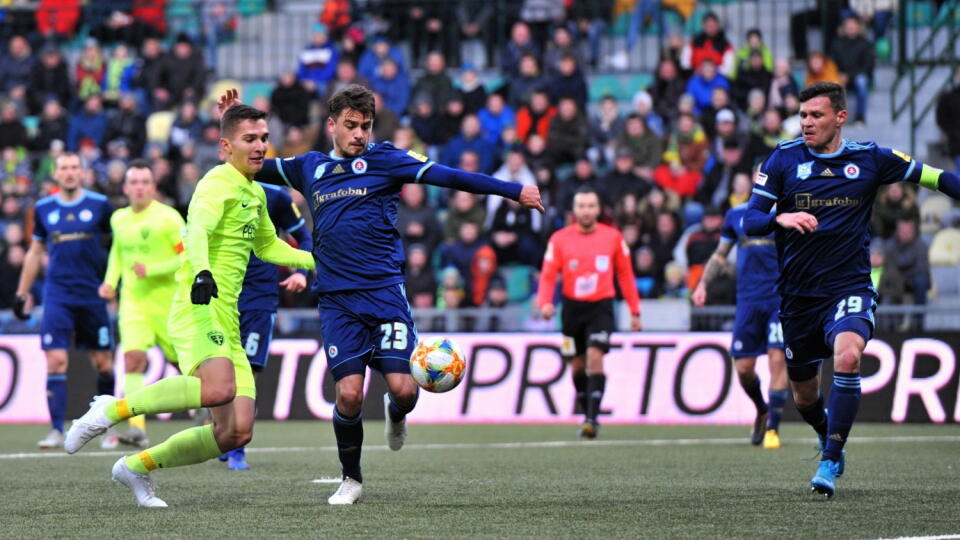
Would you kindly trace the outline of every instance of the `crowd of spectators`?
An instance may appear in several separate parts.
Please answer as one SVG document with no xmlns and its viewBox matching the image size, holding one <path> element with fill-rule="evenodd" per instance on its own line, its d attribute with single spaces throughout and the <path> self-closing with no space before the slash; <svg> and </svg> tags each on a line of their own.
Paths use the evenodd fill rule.
<svg viewBox="0 0 960 540">
<path fill-rule="evenodd" d="M 775 58 L 758 28 L 739 36 L 728 36 L 718 15 L 707 13 L 693 36 L 669 35 L 648 89 L 637 89 L 628 103 L 609 95 L 591 101 L 588 76 L 602 60 L 600 44 L 613 14 L 614 1 L 525 0 L 507 15 L 509 35 L 497 48 L 488 30 L 498 16 L 491 2 L 369 2 L 361 14 L 349 2 L 325 1 L 292 71 L 279 75 L 270 94 L 251 100 L 253 105 L 271 112 L 271 157 L 331 148 L 322 122 L 327 98 L 345 85 L 359 83 L 374 89 L 378 103 L 373 138 L 424 154 L 437 162 L 540 188 L 547 212 L 543 215 L 503 200 L 409 184 L 402 190 L 398 228 L 407 246 L 407 289 L 414 307 L 497 306 L 530 301 L 548 235 L 570 222 L 573 194 L 584 184 L 596 188 L 603 202 L 603 221 L 620 228 L 631 251 L 640 292 L 644 298 L 686 298 L 718 241 L 724 212 L 750 198 L 752 170 L 783 140 L 799 136 L 799 87 L 789 58 Z M 216 82 L 215 43 L 224 40 L 233 2 L 214 0 L 202 12 L 216 23 L 217 35 L 173 33 L 166 21 L 131 12 L 70 43 L 81 44 L 71 55 L 53 30 L 9 38 L 0 57 L 0 230 L 4 250 L 0 266 L 0 308 L 9 306 L 29 234 L 31 203 L 56 189 L 50 177 L 53 159 L 63 151 L 78 151 L 88 168 L 84 186 L 106 194 L 117 207 L 127 204 L 120 188 L 125 163 L 138 156 L 151 160 L 163 200 L 184 212 L 197 180 L 218 161 L 218 111 L 208 91 Z M 856 96 L 854 121 L 864 121 L 874 52 L 858 13 L 845 10 L 830 54 L 809 53 L 807 81 L 834 80 L 846 84 Z M 910 221 L 919 232 L 919 214 L 897 201 L 916 197 L 909 188 L 890 188 L 882 194 L 876 234 L 899 256 L 887 258 L 903 267 L 910 235 L 898 222 Z M 718 304 L 733 301 L 733 281 L 727 278 L 710 298 Z M 285 298 L 286 305 L 311 305 L 308 298 Z M 908 277 L 910 295 L 925 282 Z M 650 9 L 652 3 L 640 0 L 635 9 Z M 650 18 L 639 18 L 639 32 Z"/>
</svg>

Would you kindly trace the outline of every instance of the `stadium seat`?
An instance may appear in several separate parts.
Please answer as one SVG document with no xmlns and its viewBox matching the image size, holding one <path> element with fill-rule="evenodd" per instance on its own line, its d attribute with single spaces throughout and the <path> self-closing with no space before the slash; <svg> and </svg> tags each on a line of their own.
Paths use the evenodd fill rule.
<svg viewBox="0 0 960 540">
<path fill-rule="evenodd" d="M 960 229 L 950 227 L 939 231 L 934 236 L 928 252 L 929 262 L 931 266 L 955 266 L 960 265 Z"/>
<path fill-rule="evenodd" d="M 244 103 L 252 103 L 252 101 L 258 97 L 264 97 L 269 99 L 274 85 L 272 81 L 251 81 L 244 83 L 242 91 Z"/>
<path fill-rule="evenodd" d="M 236 8 L 238 14 L 242 17 L 248 17 L 253 15 L 257 15 L 267 10 L 267 4 L 266 0 L 238 0 Z"/>
<path fill-rule="evenodd" d="M 530 267 L 525 265 L 508 265 L 500 268 L 500 271 L 504 278 L 509 302 L 521 302 L 528 299 L 532 293 L 531 278 L 534 270 Z"/>
<path fill-rule="evenodd" d="M 923 0 L 915 0 L 908 3 L 906 10 L 906 23 L 908 27 L 913 28 L 928 26 L 933 22 L 934 16 L 934 7 L 931 1 Z"/>
<path fill-rule="evenodd" d="M 159 143 L 166 145 L 169 138 L 172 125 L 175 119 L 175 113 L 171 111 L 156 111 L 148 116 L 146 123 L 146 127 L 147 141 L 151 143 Z"/>
<path fill-rule="evenodd" d="M 200 111 L 210 111 L 212 107 L 217 101 L 222 93 L 231 88 L 235 88 L 239 90 L 244 89 L 243 83 L 239 80 L 226 78 L 215 81 L 202 101 L 199 106 Z M 249 103 L 246 95 L 241 94 L 240 98 L 246 103 Z"/>
<path fill-rule="evenodd" d="M 953 297 L 960 296 L 960 269 L 950 266 L 931 266 L 931 275 L 934 289 L 936 297 Z"/>
<path fill-rule="evenodd" d="M 952 200 L 944 195 L 938 194 L 931 194 L 920 204 L 921 230 L 921 234 L 926 235 L 932 235 L 941 229 L 944 217 L 952 210 Z"/>
<path fill-rule="evenodd" d="M 617 100 L 623 102 L 630 102 L 637 91 L 648 88 L 652 84 L 653 78 L 649 73 L 633 73 L 631 74 L 601 74 L 593 76 L 589 82 L 589 99 L 593 102 L 597 102 L 609 93 Z"/>
</svg>

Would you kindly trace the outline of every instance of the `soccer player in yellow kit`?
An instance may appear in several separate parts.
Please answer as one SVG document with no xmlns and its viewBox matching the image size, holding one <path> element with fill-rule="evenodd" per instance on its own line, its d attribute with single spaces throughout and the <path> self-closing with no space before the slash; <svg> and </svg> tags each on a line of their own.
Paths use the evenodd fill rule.
<svg viewBox="0 0 960 540">
<path fill-rule="evenodd" d="M 124 176 L 123 191 L 132 204 L 114 212 L 110 220 L 113 238 L 104 281 L 99 288 L 99 296 L 110 301 L 116 297 L 118 282 L 122 280 L 119 308 L 119 327 L 125 365 L 124 394 L 128 395 L 143 387 L 143 375 L 147 365 L 147 350 L 156 345 L 161 348 L 167 360 L 176 363 L 176 355 L 167 330 L 167 320 L 176 288 L 174 274 L 180 265 L 180 254 L 184 251 L 181 236 L 185 221 L 175 209 L 156 200 L 156 182 L 148 161 L 135 159 L 129 166 Z M 125 434 L 120 434 L 120 441 L 144 448 L 147 444 L 145 416 L 140 415 L 129 419 L 131 430 Z"/>
<path fill-rule="evenodd" d="M 116 461 L 111 472 L 114 480 L 131 489 L 141 507 L 167 507 L 156 495 L 151 470 L 201 463 L 247 443 L 252 439 L 256 390 L 250 365 L 240 341 L 238 299 L 251 251 L 266 262 L 304 269 L 315 270 L 313 254 L 293 248 L 279 238 L 267 212 L 264 190 L 252 177 L 262 168 L 268 135 L 266 113 L 242 104 L 228 109 L 222 116 L 220 148 L 227 162 L 210 170 L 198 184 L 190 204 L 184 236 L 185 258 L 175 276 L 178 285 L 169 319 L 169 328 L 183 375 L 165 378 L 119 400 L 105 395 L 95 397 L 88 412 L 74 422 L 64 441 L 64 449 L 71 454 L 112 425 L 136 415 L 183 411 L 201 407 L 211 407 L 213 424 L 183 430 L 159 445 Z"/>
</svg>

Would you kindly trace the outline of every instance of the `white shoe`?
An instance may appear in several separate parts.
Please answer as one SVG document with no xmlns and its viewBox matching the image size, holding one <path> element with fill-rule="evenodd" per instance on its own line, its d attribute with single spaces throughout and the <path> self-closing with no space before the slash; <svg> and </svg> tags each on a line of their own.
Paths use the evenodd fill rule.
<svg viewBox="0 0 960 540">
<path fill-rule="evenodd" d="M 164 508 L 168 506 L 164 501 L 155 496 L 156 485 L 152 477 L 148 474 L 140 474 L 130 469 L 126 464 L 126 457 L 121 457 L 114 465 L 112 469 L 112 479 L 116 482 L 130 489 L 136 498 L 139 506 L 143 507 Z"/>
<path fill-rule="evenodd" d="M 328 498 L 328 504 L 333 505 L 352 505 L 360 499 L 362 494 L 362 484 L 354 479 L 349 477 L 344 477 L 339 487 L 335 493 Z"/>
<path fill-rule="evenodd" d="M 137 427 L 132 427 L 124 433 L 118 433 L 118 440 L 120 443 L 136 447 L 142 449 L 149 447 L 149 440 L 145 431 Z"/>
<path fill-rule="evenodd" d="M 115 428 L 109 427 L 101 439 L 100 445 L 102 450 L 112 450 L 118 447 L 120 443 L 118 434 Z"/>
<path fill-rule="evenodd" d="M 53 428 L 47 435 L 47 436 L 36 443 L 39 449 L 54 449 L 63 447 L 64 441 L 64 437 L 63 433 Z"/>
<path fill-rule="evenodd" d="M 76 452 L 93 438 L 104 433 L 113 424 L 105 415 L 105 407 L 117 400 L 114 396 L 106 395 L 97 395 L 90 403 L 90 409 L 82 416 L 73 422 L 66 435 L 64 446 L 67 453 L 72 454 Z"/>
<path fill-rule="evenodd" d="M 384 432 L 386 443 L 389 448 L 394 451 L 400 450 L 403 446 L 407 435 L 406 418 L 397 423 L 391 420 L 389 408 L 390 402 L 389 393 L 384 393 L 384 400 L 385 426 Z"/>
</svg>

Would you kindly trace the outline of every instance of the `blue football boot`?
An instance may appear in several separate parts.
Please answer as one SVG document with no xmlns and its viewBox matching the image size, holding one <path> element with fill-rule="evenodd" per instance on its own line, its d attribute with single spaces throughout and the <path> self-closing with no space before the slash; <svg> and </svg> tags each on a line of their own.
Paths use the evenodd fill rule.
<svg viewBox="0 0 960 540">
<path fill-rule="evenodd" d="M 228 469 L 231 470 L 240 471 L 249 470 L 249 466 L 245 460 L 245 450 L 244 446 L 230 451 L 227 454 Z"/>
<path fill-rule="evenodd" d="M 812 491 L 823 495 L 829 499 L 836 493 L 835 481 L 838 476 L 839 462 L 827 459 L 823 459 L 819 464 L 817 471 L 810 482 Z"/>
</svg>

